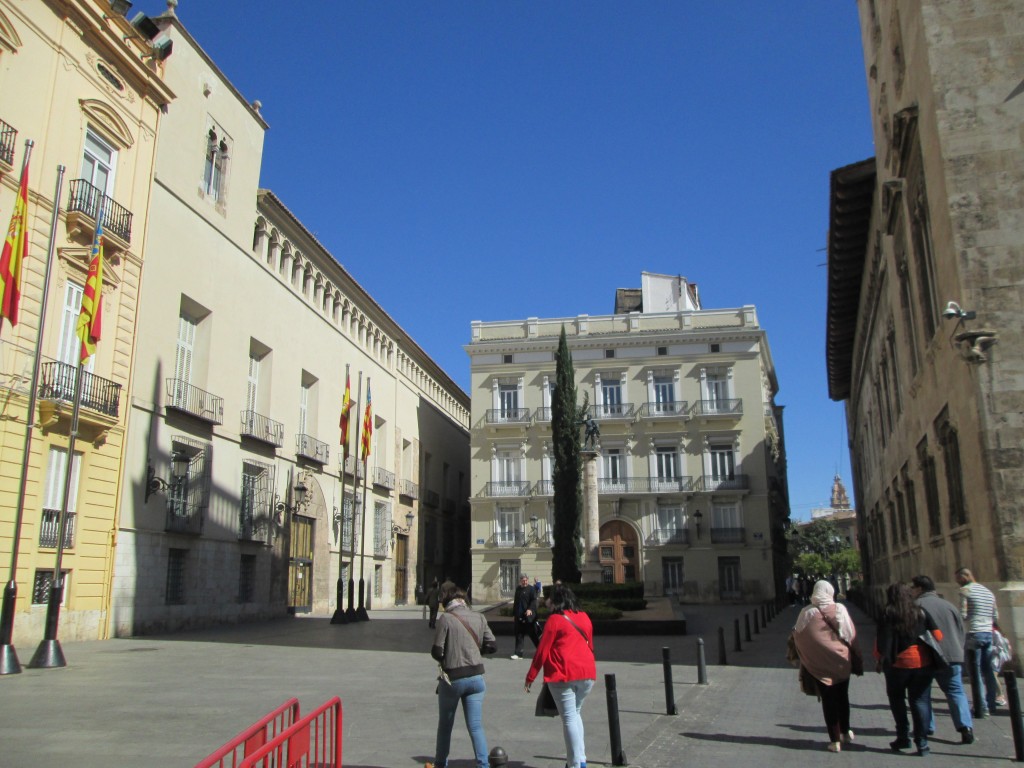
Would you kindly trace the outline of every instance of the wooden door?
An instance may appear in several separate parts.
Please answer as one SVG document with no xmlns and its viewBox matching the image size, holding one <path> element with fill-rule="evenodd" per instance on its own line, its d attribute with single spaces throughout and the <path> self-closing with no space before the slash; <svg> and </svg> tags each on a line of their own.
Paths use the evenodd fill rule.
<svg viewBox="0 0 1024 768">
<path fill-rule="evenodd" d="M 637 536 L 633 528 L 621 521 L 612 521 L 602 526 L 600 531 L 599 560 L 602 570 L 602 582 L 607 583 L 619 584 L 633 582 L 638 580 L 639 557 Z"/>
</svg>

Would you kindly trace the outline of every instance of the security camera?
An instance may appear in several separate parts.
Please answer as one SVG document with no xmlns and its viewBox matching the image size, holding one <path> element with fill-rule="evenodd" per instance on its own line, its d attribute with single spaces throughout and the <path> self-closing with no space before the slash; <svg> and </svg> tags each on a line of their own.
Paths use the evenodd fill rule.
<svg viewBox="0 0 1024 768">
<path fill-rule="evenodd" d="M 942 314 L 943 317 L 949 319 L 959 317 L 962 315 L 962 308 L 954 301 L 949 301 L 946 307 Z"/>
</svg>

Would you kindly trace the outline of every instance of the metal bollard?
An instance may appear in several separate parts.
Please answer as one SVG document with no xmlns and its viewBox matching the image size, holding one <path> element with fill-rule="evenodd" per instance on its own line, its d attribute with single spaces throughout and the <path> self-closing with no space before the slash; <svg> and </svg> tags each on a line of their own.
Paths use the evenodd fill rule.
<svg viewBox="0 0 1024 768">
<path fill-rule="evenodd" d="M 626 758 L 622 748 L 619 721 L 616 679 L 614 674 L 605 674 L 606 690 L 606 699 L 608 712 L 610 747 L 612 758 L 612 766 L 627 766 Z"/>
<path fill-rule="evenodd" d="M 718 643 L 719 647 L 718 664 L 723 666 L 728 664 L 727 660 L 724 628 L 720 626 L 718 629 Z"/>
<path fill-rule="evenodd" d="M 756 609 L 753 612 L 753 626 L 754 634 L 760 634 L 760 628 L 758 618 L 758 613 Z"/>
<path fill-rule="evenodd" d="M 703 638 L 698 638 L 697 645 L 697 661 L 698 685 L 708 685 L 707 671 L 707 667 L 705 655 L 705 646 Z"/>
<path fill-rule="evenodd" d="M 1011 727 L 1015 750 L 1015 762 L 1024 762 L 1024 726 L 1021 719 L 1021 707 L 1016 676 L 1013 670 L 1009 669 L 1002 672 L 1004 682 L 1005 694 L 1010 711 Z"/>
<path fill-rule="evenodd" d="M 740 631 L 739 619 L 738 618 L 734 620 L 734 650 L 738 652 L 742 650 Z"/>
<path fill-rule="evenodd" d="M 767 619 L 766 614 L 767 610 L 765 605 L 763 603 L 761 609 L 761 627 L 766 629 L 767 625 Z"/>
<path fill-rule="evenodd" d="M 744 614 L 745 640 L 749 644 L 751 641 L 751 632 L 750 619 L 749 614 Z"/>
<path fill-rule="evenodd" d="M 972 714 L 975 718 L 979 717 L 984 705 L 982 699 L 977 670 L 974 661 L 974 657 L 977 651 L 973 649 L 967 649 L 965 661 L 970 673 L 972 693 Z"/>
<path fill-rule="evenodd" d="M 666 714 L 671 715 L 678 715 L 674 699 L 674 693 L 672 677 L 672 673 L 669 647 L 663 647 L 662 651 L 665 693 L 666 703 Z"/>
<path fill-rule="evenodd" d="M 489 758 L 489 763 L 492 768 L 496 768 L 503 767 L 508 765 L 508 756 L 504 749 L 500 746 L 496 746 L 490 751 Z"/>
</svg>

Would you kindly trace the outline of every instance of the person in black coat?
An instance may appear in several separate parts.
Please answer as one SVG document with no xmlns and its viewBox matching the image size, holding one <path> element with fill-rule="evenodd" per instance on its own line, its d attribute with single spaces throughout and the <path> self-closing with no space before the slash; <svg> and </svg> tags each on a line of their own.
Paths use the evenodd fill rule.
<svg viewBox="0 0 1024 768">
<path fill-rule="evenodd" d="M 515 649 L 511 659 L 519 659 L 523 658 L 524 637 L 529 636 L 536 648 L 538 644 L 536 632 L 537 608 L 537 597 L 535 589 L 530 583 L 527 575 L 521 574 L 515 593 L 513 601 L 513 612 L 515 639 Z"/>
</svg>

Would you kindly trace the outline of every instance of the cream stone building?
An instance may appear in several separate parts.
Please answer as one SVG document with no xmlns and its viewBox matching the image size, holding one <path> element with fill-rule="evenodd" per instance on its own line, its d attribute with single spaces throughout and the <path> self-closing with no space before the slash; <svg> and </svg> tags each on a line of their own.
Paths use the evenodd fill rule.
<svg viewBox="0 0 1024 768">
<path fill-rule="evenodd" d="M 0 0 L 0 218 L 6 235 L 19 182 L 25 140 L 34 141 L 30 167 L 29 255 L 24 265 L 19 325 L 0 328 L 0 403 L 0 558 L 6 583 L 15 564 L 17 596 L 13 618 L 13 642 L 24 664 L 43 636 L 47 602 L 56 564 L 56 548 L 63 535 L 61 567 L 66 579 L 58 635 L 61 640 L 92 640 L 107 637 L 117 519 L 127 406 L 125 393 L 130 389 L 142 259 L 148 243 L 147 218 L 151 200 L 151 174 L 162 109 L 173 101 L 173 93 L 163 80 L 161 44 L 141 34 L 103 0 L 17 2 Z M 98 215 L 103 211 L 106 258 L 101 342 L 82 373 L 82 401 L 76 445 L 69 468 L 69 438 L 80 345 L 74 333 Z M 49 282 L 44 281 L 58 165 L 65 167 Z M 41 334 L 37 412 L 28 414 L 36 345 Z M 67 472 L 72 478 L 64 532 L 57 530 Z M 17 526 L 23 463 L 27 468 L 23 509 Z M 27 419 L 32 425 L 28 461 L 24 463 Z"/>
<path fill-rule="evenodd" d="M 859 7 L 876 156 L 833 171 L 830 205 L 827 360 L 831 398 L 845 401 L 865 574 L 878 599 L 888 583 L 927 573 L 946 597 L 956 600 L 955 570 L 965 565 L 997 595 L 1001 627 L 1015 638 L 1018 655 L 1024 650 L 1024 472 L 1022 466 L 1024 379 L 1021 363 L 1024 288 L 1024 93 L 1020 52 L 1024 49 L 1024 5 L 1004 0 L 904 3 L 891 0 L 860 0 Z"/>
<path fill-rule="evenodd" d="M 500 322 L 473 322 L 469 352 L 472 378 L 471 476 L 473 599 L 489 601 L 511 597 L 520 572 L 550 582 L 553 521 L 551 391 L 555 381 L 555 352 L 564 326 L 572 355 L 580 404 L 587 395 L 590 414 L 600 427 L 598 455 L 599 543 L 594 557 L 602 580 L 617 583 L 643 581 L 647 595 L 675 594 L 689 602 L 750 601 L 770 598 L 781 589 L 786 567 L 783 531 L 789 517 L 780 408 L 774 401 L 778 387 L 766 333 L 753 306 L 715 310 L 702 308 L 696 286 L 682 278 L 643 273 L 641 290 L 619 290 L 614 314 Z"/>
<path fill-rule="evenodd" d="M 339 569 L 347 582 L 355 548 L 355 579 L 365 578 L 369 607 L 409 602 L 422 579 L 468 567 L 468 398 L 273 194 L 258 187 L 266 124 L 258 103 L 245 100 L 186 30 L 172 9 L 151 22 L 174 47 L 164 75 L 179 97 L 164 116 L 158 145 L 137 339 L 136 376 L 132 391 L 114 577 L 113 632 L 118 636 L 277 616 L 288 611 L 326 613 L 335 610 Z M 356 452 L 369 389 L 372 393 L 373 437 L 366 473 L 353 456 L 343 468 L 339 424 L 347 367 L 353 401 L 349 445 Z M 353 490 L 359 512 L 353 537 Z"/>
</svg>

